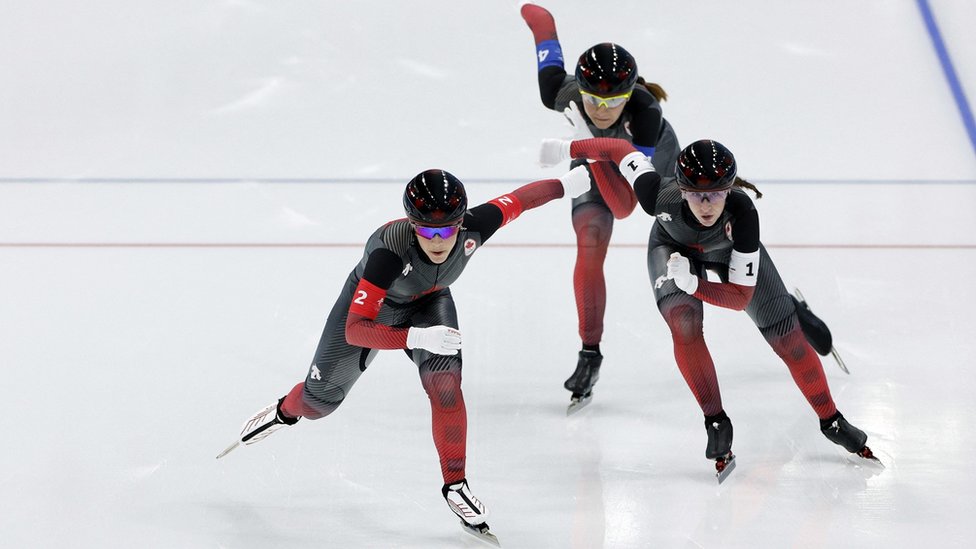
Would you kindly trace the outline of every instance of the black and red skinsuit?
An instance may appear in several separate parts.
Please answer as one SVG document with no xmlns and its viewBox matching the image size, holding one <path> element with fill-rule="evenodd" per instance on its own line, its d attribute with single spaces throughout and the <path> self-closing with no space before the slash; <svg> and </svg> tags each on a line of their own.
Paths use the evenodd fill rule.
<svg viewBox="0 0 976 549">
<path fill-rule="evenodd" d="M 534 182 L 465 212 L 456 243 L 444 262 L 434 265 L 420 248 L 412 224 L 405 219 L 392 221 L 377 229 L 368 240 L 362 260 L 349 275 L 327 321 L 305 381 L 296 385 L 284 399 L 280 409 L 286 416 L 316 419 L 330 415 L 342 402 L 380 349 L 403 349 L 417 366 L 421 381 L 431 403 L 433 436 L 445 484 L 451 484 L 465 478 L 466 434 L 466 413 L 461 387 L 462 355 L 438 355 L 423 349 L 406 349 L 408 328 L 442 325 L 459 328 L 457 313 L 449 286 L 458 278 L 475 252 L 501 227 L 516 218 L 522 212 L 563 196 L 563 187 L 558 179 Z"/>
<path fill-rule="evenodd" d="M 564 62 L 554 23 L 550 14 L 540 7 L 528 4 L 522 7 L 522 15 L 532 31 L 537 51 L 539 89 L 542 102 L 548 108 L 562 113 L 570 102 L 575 102 L 593 136 L 626 139 L 647 156 L 660 173 L 672 173 L 680 149 L 675 132 L 664 117 L 661 104 L 646 88 L 637 84 L 620 117 L 614 125 L 602 130 L 593 125 L 586 115 L 575 76 L 566 73 Z M 624 183 L 616 166 L 608 162 L 595 162 L 589 166 L 592 185 L 590 190 L 572 201 L 572 222 L 576 236 L 577 256 L 574 272 L 574 287 L 579 323 L 579 333 L 584 347 L 595 348 L 602 340 L 606 302 L 606 285 L 603 268 L 613 228 L 614 219 L 624 219 L 636 208 L 636 199 L 630 186 Z M 585 163 L 583 159 L 573 160 L 572 167 Z M 620 193 L 615 197 L 606 196 L 607 192 Z M 615 181 L 625 184 L 614 185 Z"/>
<path fill-rule="evenodd" d="M 647 172 L 637 177 L 633 187 L 642 209 L 656 219 L 650 232 L 647 256 L 648 270 L 657 305 L 672 334 L 675 358 L 680 371 L 706 416 L 713 416 L 724 410 L 713 361 L 703 337 L 703 302 L 730 309 L 746 311 L 770 346 L 786 364 L 797 386 L 820 419 L 828 419 L 837 412 L 819 357 L 803 335 L 793 300 L 760 240 L 759 218 L 751 198 L 741 189 L 733 188 L 728 196 L 724 210 L 713 226 L 704 227 L 697 220 L 684 199 L 673 177 L 663 177 L 655 172 Z M 574 141 L 570 151 L 574 158 L 600 158 L 617 162 L 635 149 L 621 140 L 597 140 Z M 700 277 L 697 289 L 691 296 L 679 288 L 673 280 L 667 278 L 667 261 L 674 251 L 689 258 L 694 274 Z M 729 282 L 729 263 L 733 250 L 745 256 L 759 251 L 757 266 L 749 275 L 756 277 L 754 287 Z M 705 270 L 715 272 L 722 282 L 712 282 L 705 279 Z"/>
</svg>

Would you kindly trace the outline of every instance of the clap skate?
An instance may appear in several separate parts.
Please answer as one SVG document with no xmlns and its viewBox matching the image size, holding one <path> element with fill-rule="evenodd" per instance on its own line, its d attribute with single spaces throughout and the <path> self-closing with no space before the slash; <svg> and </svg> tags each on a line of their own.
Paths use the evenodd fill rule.
<svg viewBox="0 0 976 549">
<path fill-rule="evenodd" d="M 564 382 L 564 388 L 572 392 L 571 401 L 567 409 L 567 415 L 571 415 L 589 404 L 592 398 L 592 389 L 599 377 L 599 371 L 603 356 L 597 351 L 587 350 L 580 350 L 576 371 Z"/>
<path fill-rule="evenodd" d="M 884 467 L 883 463 L 877 458 L 866 444 L 867 436 L 864 432 L 849 423 L 839 411 L 829 418 L 820 420 L 821 431 L 829 440 L 843 447 L 848 451 L 872 464 Z"/>
<path fill-rule="evenodd" d="M 492 534 L 485 520 L 489 513 L 483 503 L 470 492 L 466 479 L 464 479 L 449 485 L 445 484 L 442 489 L 442 494 L 451 509 L 460 519 L 464 531 L 493 546 L 501 547 L 496 535 Z"/>
<path fill-rule="evenodd" d="M 837 363 L 841 370 L 850 375 L 849 371 L 832 342 L 832 336 L 826 324 L 818 317 L 812 311 L 798 288 L 796 288 L 792 297 L 796 306 L 796 310 L 804 336 L 817 353 L 822 356 L 831 355 Z"/>
<path fill-rule="evenodd" d="M 705 417 L 705 424 L 708 440 L 705 454 L 706 458 L 715 460 L 716 477 L 720 485 L 731 473 L 735 467 L 735 456 L 731 450 L 733 431 L 731 421 L 724 411 L 718 414 Z"/>
<path fill-rule="evenodd" d="M 235 449 L 241 444 L 250 445 L 266 438 L 276 431 L 286 426 L 294 425 L 301 418 L 290 418 L 281 413 L 281 407 L 284 397 L 263 408 L 250 417 L 242 426 L 239 439 L 232 444 L 216 457 L 220 459 Z"/>
</svg>

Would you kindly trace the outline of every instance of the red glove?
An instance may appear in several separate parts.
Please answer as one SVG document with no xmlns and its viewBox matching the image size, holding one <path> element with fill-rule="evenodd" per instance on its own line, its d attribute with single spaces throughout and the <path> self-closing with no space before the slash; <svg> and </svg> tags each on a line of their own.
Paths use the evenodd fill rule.
<svg viewBox="0 0 976 549">
<path fill-rule="evenodd" d="M 524 3 L 521 8 L 521 15 L 533 33 L 535 44 L 537 45 L 547 40 L 558 40 L 556 29 L 553 17 L 546 9 L 531 3 Z"/>
</svg>

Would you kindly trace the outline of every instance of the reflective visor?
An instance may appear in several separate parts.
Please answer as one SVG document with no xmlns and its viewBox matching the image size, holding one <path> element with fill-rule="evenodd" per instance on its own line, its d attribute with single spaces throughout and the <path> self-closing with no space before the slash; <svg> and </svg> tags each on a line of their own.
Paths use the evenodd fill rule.
<svg viewBox="0 0 976 549">
<path fill-rule="evenodd" d="M 418 225 L 415 224 L 414 227 L 417 234 L 422 237 L 429 240 L 434 238 L 435 236 L 439 236 L 445 240 L 455 235 L 460 229 L 460 225 L 453 225 L 437 227 L 433 227 Z"/>
<path fill-rule="evenodd" d="M 609 109 L 615 108 L 620 106 L 627 102 L 633 93 L 631 92 L 621 95 L 607 97 L 603 97 L 580 90 L 583 101 L 597 108 L 602 105 Z"/>
<path fill-rule="evenodd" d="M 689 201 L 691 201 L 700 204 L 707 200 L 708 202 L 713 203 L 717 202 L 726 198 L 730 191 L 729 188 L 725 190 L 704 192 L 681 191 L 682 197 Z"/>
</svg>

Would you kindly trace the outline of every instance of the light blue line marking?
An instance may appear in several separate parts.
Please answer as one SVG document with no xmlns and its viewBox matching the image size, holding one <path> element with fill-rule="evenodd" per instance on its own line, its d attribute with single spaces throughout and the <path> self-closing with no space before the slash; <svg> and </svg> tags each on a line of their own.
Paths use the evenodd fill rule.
<svg viewBox="0 0 976 549">
<path fill-rule="evenodd" d="M 976 124 L 970 107 L 958 78 L 931 10 L 928 0 L 916 0 L 946 78 L 961 116 L 972 146 L 974 153 L 976 153 Z"/>
</svg>

